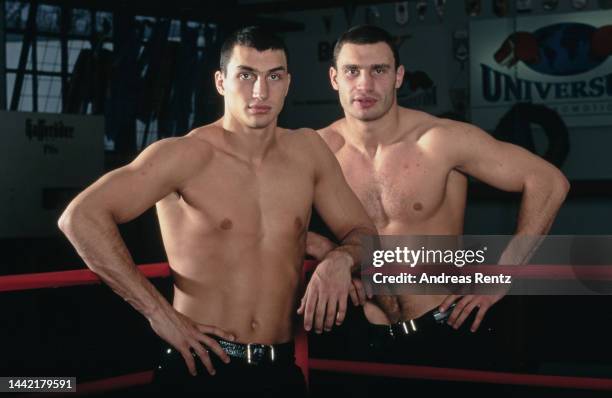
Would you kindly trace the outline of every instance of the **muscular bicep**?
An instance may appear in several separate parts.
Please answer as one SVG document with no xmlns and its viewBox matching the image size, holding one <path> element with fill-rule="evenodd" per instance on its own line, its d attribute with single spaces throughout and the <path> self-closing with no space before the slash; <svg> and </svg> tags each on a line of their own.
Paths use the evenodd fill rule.
<svg viewBox="0 0 612 398">
<path fill-rule="evenodd" d="M 155 180 L 143 175 L 142 169 L 126 166 L 106 174 L 84 191 L 78 199 L 82 200 L 82 205 L 110 212 L 117 223 L 127 222 L 137 217 L 151 207 L 160 199 L 171 192 L 173 187 L 170 181 Z"/>
<path fill-rule="evenodd" d="M 527 180 L 532 176 L 544 176 L 549 173 L 556 173 L 556 168 L 543 159 L 521 147 L 495 139 L 485 132 L 473 126 L 461 125 L 459 134 L 453 134 L 454 138 L 459 140 L 458 145 L 454 145 L 456 165 L 457 169 L 476 178 L 481 181 L 502 190 L 514 192 L 522 191 Z"/>
<path fill-rule="evenodd" d="M 167 141 L 153 144 L 129 164 L 106 174 L 85 190 L 74 200 L 75 205 L 81 205 L 90 211 L 95 210 L 109 212 L 117 223 L 128 222 L 143 213 L 158 201 L 172 192 L 177 191 L 193 171 L 197 163 L 193 157 L 197 155 L 183 143 L 175 141 Z"/>
</svg>

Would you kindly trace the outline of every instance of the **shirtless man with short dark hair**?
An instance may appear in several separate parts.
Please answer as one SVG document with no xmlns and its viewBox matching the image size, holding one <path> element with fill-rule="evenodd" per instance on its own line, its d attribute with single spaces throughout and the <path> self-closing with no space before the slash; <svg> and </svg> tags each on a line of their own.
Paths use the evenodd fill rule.
<svg viewBox="0 0 612 398">
<path fill-rule="evenodd" d="M 380 235 L 462 235 L 468 174 L 503 191 L 523 193 L 516 235 L 543 235 L 548 232 L 569 188 L 569 183 L 559 170 L 544 160 L 517 146 L 498 141 L 474 125 L 438 118 L 422 112 L 398 106 L 396 96 L 405 74 L 392 38 L 385 30 L 371 26 L 359 26 L 351 29 L 340 37 L 334 50 L 334 62 L 328 73 L 332 86 L 338 93 L 345 117 L 318 132 L 338 159 L 348 183 L 361 201 L 375 224 Z M 367 297 L 360 280 L 354 280 L 353 300 L 364 304 L 365 315 L 371 324 L 384 324 L 425 318 L 429 320 L 434 312 L 443 313 L 454 305 L 447 322 L 457 330 L 475 309 L 476 315 L 470 327 L 473 332 L 477 330 L 487 310 L 504 295 L 399 295 L 398 300 L 400 312 L 393 314 L 386 313 Z M 319 258 L 332 247 L 331 241 L 309 232 L 307 253 Z M 507 264 L 519 263 L 516 252 L 505 250 L 500 263 Z"/>
<path fill-rule="evenodd" d="M 301 308 L 306 329 L 323 330 L 342 323 L 352 274 L 359 260 L 360 234 L 376 232 L 360 203 L 346 183 L 335 158 L 315 131 L 304 129 L 293 132 L 276 126 L 290 83 L 285 46 L 280 39 L 260 28 L 250 26 L 231 35 L 222 47 L 220 70 L 215 74 L 216 88 L 224 98 L 225 110 L 223 117 L 215 123 L 195 129 L 183 137 L 160 140 L 147 148 L 130 164 L 105 175 L 76 197 L 61 216 L 59 225 L 89 267 L 117 293 L 148 319 L 153 330 L 170 345 L 156 373 L 159 387 L 173 391 L 218 391 L 223 392 L 257 390 L 301 395 L 304 391 L 304 380 L 294 361 L 292 344 L 307 229 L 313 204 L 343 244 L 327 254 L 308 285 Z M 156 204 L 164 244 L 174 279 L 174 298 L 172 306 L 137 269 L 116 225 L 133 219 Z M 213 377 L 202 370 L 202 364 Z"/>
</svg>

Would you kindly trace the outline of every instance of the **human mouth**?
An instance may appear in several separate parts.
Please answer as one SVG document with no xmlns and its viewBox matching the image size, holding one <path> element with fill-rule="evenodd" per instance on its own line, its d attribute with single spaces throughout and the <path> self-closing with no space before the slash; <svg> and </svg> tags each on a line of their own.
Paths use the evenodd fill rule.
<svg viewBox="0 0 612 398">
<path fill-rule="evenodd" d="M 356 97 L 353 101 L 357 106 L 363 109 L 367 109 L 370 108 L 375 105 L 377 101 L 375 98 L 369 97 Z"/>
<path fill-rule="evenodd" d="M 269 112 L 270 112 L 271 108 L 270 106 L 262 105 L 252 105 L 248 107 L 250 113 L 255 114 L 265 114 Z"/>
</svg>

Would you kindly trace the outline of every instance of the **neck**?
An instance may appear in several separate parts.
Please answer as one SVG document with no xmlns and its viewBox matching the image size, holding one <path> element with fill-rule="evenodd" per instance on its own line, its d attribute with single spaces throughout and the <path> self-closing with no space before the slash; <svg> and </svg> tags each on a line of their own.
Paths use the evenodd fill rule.
<svg viewBox="0 0 612 398">
<path fill-rule="evenodd" d="M 233 117 L 226 113 L 218 122 L 225 131 L 228 143 L 236 150 L 238 156 L 244 160 L 253 163 L 257 163 L 261 162 L 269 151 L 276 143 L 277 128 L 276 119 L 265 127 L 259 128 L 252 128 L 241 123 Z"/>
<path fill-rule="evenodd" d="M 355 118 L 345 113 L 346 126 L 348 132 L 345 136 L 345 139 L 359 150 L 366 153 L 371 156 L 375 155 L 381 147 L 394 143 L 396 138 L 401 132 L 399 128 L 399 111 L 398 107 L 395 103 L 387 113 L 378 119 L 369 121 L 363 121 Z"/>
</svg>

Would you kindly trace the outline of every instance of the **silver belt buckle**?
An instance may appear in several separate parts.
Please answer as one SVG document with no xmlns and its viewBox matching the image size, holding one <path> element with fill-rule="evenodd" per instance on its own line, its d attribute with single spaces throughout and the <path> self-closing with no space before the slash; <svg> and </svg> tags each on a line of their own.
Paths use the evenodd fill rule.
<svg viewBox="0 0 612 398">
<path fill-rule="evenodd" d="M 248 342 L 247 347 L 247 363 L 250 365 L 260 361 L 255 361 L 253 357 L 254 355 L 253 348 L 253 344 Z M 276 359 L 276 352 L 274 351 L 274 347 L 271 343 L 270 345 L 262 345 L 262 349 L 264 349 L 268 348 L 270 352 L 270 362 L 274 362 Z"/>
<path fill-rule="evenodd" d="M 406 321 L 404 321 L 400 322 L 400 326 L 402 331 L 404 335 L 408 335 L 417 332 L 417 328 L 415 323 L 413 319 Z"/>
<path fill-rule="evenodd" d="M 270 350 L 270 358 L 271 362 L 274 362 L 275 360 L 275 353 L 274 346 L 272 345 L 269 346 Z"/>
<path fill-rule="evenodd" d="M 251 349 L 251 343 L 248 343 L 247 346 L 247 363 L 249 364 L 253 364 L 253 353 Z"/>
</svg>

